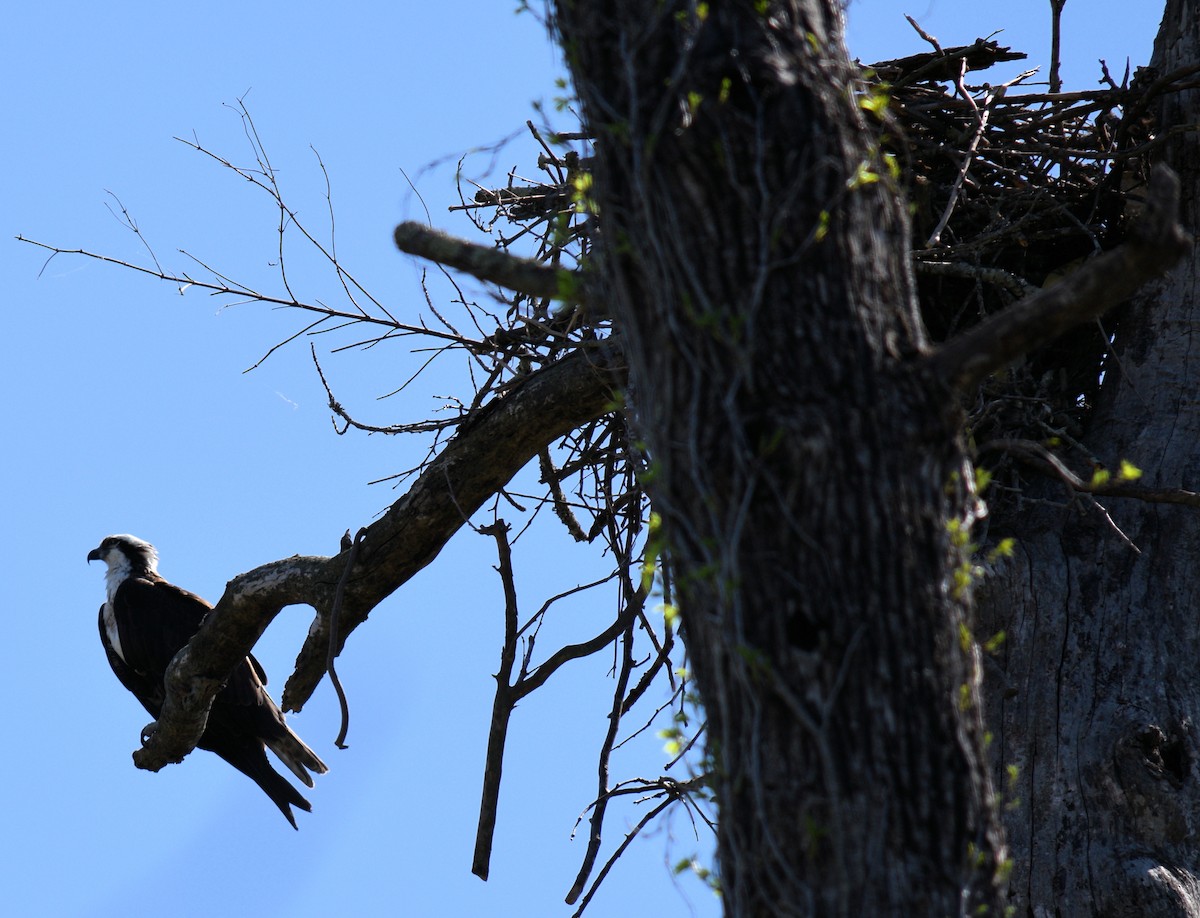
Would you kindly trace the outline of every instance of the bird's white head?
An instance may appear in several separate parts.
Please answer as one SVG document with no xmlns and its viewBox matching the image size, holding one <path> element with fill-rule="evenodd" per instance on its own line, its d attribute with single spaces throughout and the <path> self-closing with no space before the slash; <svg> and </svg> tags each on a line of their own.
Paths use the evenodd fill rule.
<svg viewBox="0 0 1200 918">
<path fill-rule="evenodd" d="M 88 562 L 98 560 L 107 563 L 106 582 L 110 599 L 118 586 L 130 576 L 148 573 L 157 573 L 158 554 L 150 543 L 129 534 L 119 534 L 105 537 L 98 547 L 90 552 L 87 557 Z"/>
</svg>

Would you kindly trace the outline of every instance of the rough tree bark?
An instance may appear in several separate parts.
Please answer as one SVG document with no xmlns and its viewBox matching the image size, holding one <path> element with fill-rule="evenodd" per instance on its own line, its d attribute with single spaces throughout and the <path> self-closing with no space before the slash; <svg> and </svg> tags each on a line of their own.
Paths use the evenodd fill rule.
<svg viewBox="0 0 1200 918">
<path fill-rule="evenodd" d="M 1001 912 L 1006 859 L 985 760 L 962 545 L 977 508 L 961 442 L 955 393 L 1033 345 L 1108 304 L 1175 260 L 1187 243 L 1170 218 L 1072 293 L 1047 294 L 932 352 L 915 309 L 905 210 L 862 114 L 842 41 L 839 3 L 809 1 L 695 5 L 647 0 L 557 0 L 556 21 L 596 151 L 594 205 L 601 219 L 597 266 L 628 353 L 631 404 L 652 464 L 648 489 L 663 520 L 694 671 L 709 719 L 709 747 L 719 808 L 719 868 L 728 915 L 945 915 Z"/>
<path fill-rule="evenodd" d="M 602 222 L 600 273 L 609 284 L 610 308 L 625 335 L 635 414 L 652 462 L 651 501 L 661 514 L 679 591 L 687 644 L 706 709 L 720 817 L 718 866 L 728 915 L 947 915 L 1000 904 L 998 868 L 1003 859 L 975 698 L 976 664 L 953 574 L 959 562 L 950 532 L 970 514 L 969 484 L 951 391 L 927 368 L 928 344 L 915 306 L 905 211 L 857 103 L 837 2 L 714 3 L 704 9 L 653 0 L 559 1 L 556 20 L 596 150 L 595 202 Z"/>
<path fill-rule="evenodd" d="M 993 725 L 997 768 L 1015 767 L 1014 800 L 1006 821 L 1015 864 L 1011 897 L 1019 915 L 1178 917 L 1200 915 L 1200 793 L 1196 713 L 1200 708 L 1200 587 L 1194 557 L 1200 526 L 1196 508 L 1108 498 L 1063 501 L 1064 488 L 1049 484 L 1023 502 L 1014 516 L 995 519 L 992 531 L 1017 537 L 1017 559 L 984 591 L 980 608 L 990 630 L 1007 632 L 998 667 L 987 679 L 989 723 Z M 1115 354 L 1084 443 L 1109 468 L 1126 458 L 1142 469 L 1146 487 L 1196 490 L 1200 482 L 1200 414 L 1193 394 L 1200 388 L 1200 368 L 1194 358 L 1199 317 L 1196 295 L 1200 268 L 1194 253 L 1182 266 L 1135 298 L 1115 326 Z M 1200 61 L 1200 16 L 1194 4 L 1169 0 L 1151 65 L 1161 74 Z M 1166 147 L 1165 158 L 1182 176 L 1183 223 L 1194 227 L 1200 217 L 1200 162 L 1192 133 Z M 1200 94 L 1193 90 L 1167 96 L 1158 129 L 1200 122 Z"/>
</svg>

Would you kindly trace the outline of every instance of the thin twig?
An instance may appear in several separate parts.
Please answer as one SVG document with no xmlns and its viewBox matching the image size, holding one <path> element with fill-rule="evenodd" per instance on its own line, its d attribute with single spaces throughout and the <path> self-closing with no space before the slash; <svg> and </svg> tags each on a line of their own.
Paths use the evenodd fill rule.
<svg viewBox="0 0 1200 918">
<path fill-rule="evenodd" d="M 368 531 L 362 527 L 357 533 L 349 549 L 344 570 L 337 586 L 330 614 L 329 641 L 326 668 L 338 698 L 341 714 L 341 722 L 339 732 L 334 742 L 338 749 L 348 748 L 344 742 L 348 731 L 349 711 L 346 696 L 335 668 L 340 615 L 346 585 L 357 557 L 359 548 Z"/>
<path fill-rule="evenodd" d="M 1062 459 L 1039 442 L 1027 439 L 1007 438 L 987 441 L 980 449 L 981 454 L 991 451 L 1004 452 L 1039 470 L 1052 473 L 1073 491 L 1090 495 L 1132 499 L 1150 503 L 1161 503 L 1200 507 L 1200 493 L 1181 488 L 1152 488 L 1138 485 L 1129 480 L 1100 475 L 1089 482 L 1082 479 L 1066 466 Z"/>
<path fill-rule="evenodd" d="M 620 710 L 633 664 L 633 624 L 631 620 L 623 636 L 621 656 L 607 732 L 598 757 L 598 795 L 589 824 L 588 844 L 577 876 L 565 899 L 568 905 L 577 901 L 595 864 L 602 840 L 602 828 L 608 801 L 609 758 L 615 742 L 620 721 Z"/>
<path fill-rule="evenodd" d="M 1060 74 L 1061 50 L 1061 14 L 1067 0 L 1050 0 L 1052 14 L 1051 31 L 1051 50 L 1049 76 L 1049 89 L 1052 94 L 1060 92 L 1062 83 Z"/>
<path fill-rule="evenodd" d="M 496 691 L 489 730 L 478 824 L 471 873 L 486 881 L 489 875 L 490 861 L 496 823 L 505 744 L 509 722 L 516 703 L 511 683 L 518 638 L 518 609 L 511 557 L 511 550 L 507 537 L 509 526 L 500 518 L 493 523 L 480 528 L 479 533 L 495 537 L 498 554 L 498 572 L 501 578 L 505 599 L 505 635 L 502 647 L 500 668 L 496 675 Z"/>
</svg>

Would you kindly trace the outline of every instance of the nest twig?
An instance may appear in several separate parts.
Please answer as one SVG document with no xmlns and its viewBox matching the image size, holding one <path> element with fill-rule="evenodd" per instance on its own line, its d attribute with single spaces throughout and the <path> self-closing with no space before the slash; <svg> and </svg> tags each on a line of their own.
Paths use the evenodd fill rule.
<svg viewBox="0 0 1200 918">
<path fill-rule="evenodd" d="M 1025 55 L 986 39 L 947 49 L 913 23 L 932 51 L 862 67 L 864 101 L 886 95 L 887 107 L 868 106 L 880 114 L 883 150 L 897 158 L 912 205 L 914 259 L 923 318 L 934 340 L 946 340 L 1036 289 L 1056 282 L 1085 260 L 1120 244 L 1141 206 L 1154 151 L 1176 130 L 1162 131 L 1154 120 L 1155 102 L 1164 95 L 1200 85 L 1200 66 L 1163 74 L 1142 67 L 1116 81 L 1102 61 L 1096 90 L 1039 92 L 1027 81 L 1037 72 L 1032 69 L 1005 83 L 979 82 L 979 75 L 998 64 L 1023 60 Z M 978 445 L 992 438 L 1053 440 L 1060 451 L 1085 468 L 1097 460 L 1069 446 L 1079 441 L 1110 355 L 1112 327 L 1089 325 L 1067 334 L 982 388 L 967 423 Z M 481 188 L 460 206 L 489 232 L 499 223 L 511 228 L 500 234 L 501 245 L 535 239 L 535 257 L 554 264 L 586 257 L 593 217 L 581 216 L 580 189 L 585 187 L 590 160 L 579 152 L 560 152 L 530 125 L 545 154 L 538 158 L 542 179 L 521 181 L 512 173 L 505 188 Z M 547 303 L 514 303 L 523 346 L 538 350 L 562 335 L 557 323 L 548 321 Z M 1009 485 L 993 495 L 993 505 L 1020 491 L 1022 470 L 1008 463 Z M 571 328 L 608 333 L 602 316 L 571 316 Z"/>
</svg>

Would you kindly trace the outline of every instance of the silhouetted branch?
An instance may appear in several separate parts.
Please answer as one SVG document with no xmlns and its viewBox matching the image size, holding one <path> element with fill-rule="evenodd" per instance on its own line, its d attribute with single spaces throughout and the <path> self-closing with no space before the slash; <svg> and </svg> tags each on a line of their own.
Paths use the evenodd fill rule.
<svg viewBox="0 0 1200 918">
<path fill-rule="evenodd" d="M 612 749 L 615 744 L 621 716 L 621 708 L 633 666 L 633 625 L 632 616 L 626 615 L 630 620 L 623 634 L 612 708 L 609 717 L 609 725 L 598 759 L 598 794 L 589 824 L 588 842 L 583 861 L 576 878 L 565 899 L 569 905 L 577 901 L 594 866 L 602 840 L 602 828 L 608 800 L 609 761 Z M 644 602 L 644 596 L 630 597 L 630 606 L 635 607 Z"/>
<path fill-rule="evenodd" d="M 329 616 L 329 635 L 326 670 L 337 695 L 341 714 L 341 722 L 338 734 L 334 741 L 335 746 L 340 749 L 347 748 L 344 742 L 348 731 L 349 717 L 348 702 L 335 666 L 335 649 L 338 645 L 340 617 L 346 584 L 355 563 L 359 546 L 366 531 L 361 528 L 348 548 L 342 541 L 342 550 L 346 556 L 345 568 L 337 586 Z"/>
<path fill-rule="evenodd" d="M 663 798 L 632 828 L 604 864 L 582 899 L 572 918 L 580 917 L 612 867 L 633 841 L 647 825 L 674 803 L 682 803 L 700 816 L 710 830 L 715 831 L 715 826 L 692 801 L 691 796 L 710 784 L 709 775 L 700 775 L 686 782 L 679 782 L 665 776 L 653 781 L 638 779 L 617 786 L 603 796 L 604 803 L 615 797 L 641 793 L 645 799 Z M 598 799 L 592 807 L 601 805 Z"/>
<path fill-rule="evenodd" d="M 1134 499 L 1149 503 L 1164 503 L 1200 507 L 1200 493 L 1182 488 L 1154 488 L 1140 485 L 1126 479 L 1107 477 L 1089 482 L 1078 476 L 1056 455 L 1039 442 L 1025 439 L 997 439 L 988 441 L 980 452 L 999 451 L 1013 456 L 1025 464 L 1056 477 L 1073 491 L 1098 496 Z"/>
<path fill-rule="evenodd" d="M 479 279 L 537 298 L 555 298 L 583 303 L 588 299 L 582 279 L 575 273 L 530 259 L 520 258 L 497 248 L 464 241 L 416 222 L 410 221 L 399 224 L 394 230 L 394 240 L 400 250 L 467 273 Z"/>
<path fill-rule="evenodd" d="M 310 303 L 265 293 L 225 277 L 196 259 L 197 264 L 214 274 L 218 282 L 200 280 L 182 272 L 163 271 L 157 266 L 153 268 L 79 248 L 69 249 L 52 245 L 18 235 L 16 239 L 51 252 L 47 262 L 58 255 L 76 255 L 114 265 L 164 281 L 179 285 L 180 295 L 193 287 L 217 296 L 230 297 L 242 302 L 249 301 L 298 309 L 317 314 L 324 318 L 367 323 L 385 327 L 398 333 L 424 335 L 464 345 L 469 348 L 480 348 L 479 343 L 455 334 L 441 331 L 426 326 L 399 322 L 388 316 L 377 316 L 338 309 L 318 303 Z M 303 330 L 311 330 L 315 324 Z"/>
<path fill-rule="evenodd" d="M 497 544 L 499 573 L 502 581 L 505 599 L 505 635 L 502 647 L 500 668 L 495 677 L 497 685 L 490 725 L 479 816 L 471 873 L 484 880 L 488 879 L 502 773 L 504 751 L 509 721 L 516 704 L 511 685 L 512 670 L 515 663 L 518 637 L 518 607 L 511 558 L 511 549 L 507 536 L 509 527 L 502 519 L 479 530 L 481 534 L 494 536 Z"/>
<path fill-rule="evenodd" d="M 425 468 L 408 492 L 365 529 L 346 589 L 335 653 L 374 607 L 435 558 L 452 534 L 546 445 L 607 410 L 623 372 L 607 350 L 579 351 L 526 378 L 507 395 L 486 405 Z M 325 672 L 329 639 L 328 612 L 347 561 L 345 552 L 333 557 L 295 557 L 268 564 L 234 578 L 196 636 L 175 658 L 167 674 L 168 696 L 153 733 L 135 756 L 137 766 L 155 771 L 189 753 L 202 731 L 212 699 L 227 675 L 285 605 L 308 604 L 319 611 L 283 693 L 283 708 L 296 711 L 306 702 Z"/>
</svg>

